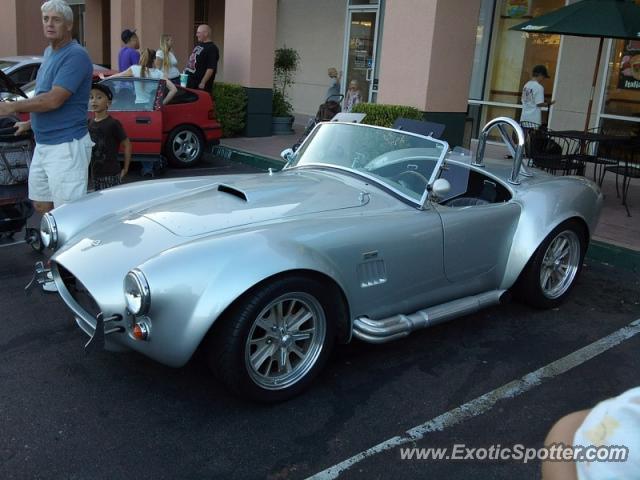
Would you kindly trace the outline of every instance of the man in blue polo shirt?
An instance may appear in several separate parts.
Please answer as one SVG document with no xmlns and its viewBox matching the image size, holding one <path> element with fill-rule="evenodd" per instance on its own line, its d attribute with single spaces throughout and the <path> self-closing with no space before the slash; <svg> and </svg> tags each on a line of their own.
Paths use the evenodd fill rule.
<svg viewBox="0 0 640 480">
<path fill-rule="evenodd" d="M 36 144 L 29 174 L 29 196 L 38 212 L 45 213 L 62 204 L 79 198 L 86 194 L 89 165 L 93 143 L 89 135 L 87 125 L 87 113 L 93 66 L 86 50 L 72 39 L 73 12 L 64 0 L 48 0 L 41 6 L 44 34 L 50 45 L 45 49 L 43 62 L 37 74 L 35 94 L 32 99 L 15 102 L 0 103 L 0 116 L 20 112 L 31 113 L 31 121 L 18 123 L 18 135 L 31 128 L 35 135 Z"/>
</svg>

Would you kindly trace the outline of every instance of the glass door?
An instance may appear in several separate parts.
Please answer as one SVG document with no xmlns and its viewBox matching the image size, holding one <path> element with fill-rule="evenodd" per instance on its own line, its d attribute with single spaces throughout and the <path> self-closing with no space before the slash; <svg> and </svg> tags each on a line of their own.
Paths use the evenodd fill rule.
<svg viewBox="0 0 640 480">
<path fill-rule="evenodd" d="M 378 18 L 378 7 L 368 8 L 348 9 L 347 14 L 347 32 L 345 48 L 346 53 L 345 57 L 346 63 L 343 69 L 343 83 L 346 94 L 349 89 L 360 91 L 360 98 L 362 102 L 371 102 L 372 96 L 375 92 L 377 85 L 374 85 L 374 77 L 376 57 Z"/>
<path fill-rule="evenodd" d="M 533 66 L 540 64 L 546 66 L 551 77 L 543 82 L 546 101 L 551 99 L 561 38 L 560 35 L 547 35 L 528 32 L 510 31 L 512 26 L 562 7 L 566 4 L 566 0 L 482 0 L 476 39 L 476 47 L 469 101 L 469 114 L 473 119 L 474 127 L 473 137 L 477 138 L 478 132 L 486 122 L 498 116 L 505 116 L 519 120 L 521 111 L 521 94 L 524 84 L 531 79 Z M 547 123 L 548 109 L 543 108 L 542 123 Z"/>
</svg>

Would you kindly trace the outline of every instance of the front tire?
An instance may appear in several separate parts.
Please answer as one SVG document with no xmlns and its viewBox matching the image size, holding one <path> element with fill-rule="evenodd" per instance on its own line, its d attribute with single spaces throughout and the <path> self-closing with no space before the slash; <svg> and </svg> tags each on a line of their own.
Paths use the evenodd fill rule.
<svg viewBox="0 0 640 480">
<path fill-rule="evenodd" d="M 518 281 L 516 292 L 521 300 L 537 308 L 555 308 L 565 300 L 574 286 L 581 270 L 587 244 L 587 236 L 584 228 L 574 219 L 561 224 L 552 231 L 538 248 L 526 267 Z"/>
<path fill-rule="evenodd" d="M 324 366 L 335 342 L 336 315 L 341 313 L 335 306 L 335 290 L 315 279 L 301 276 L 279 277 L 271 283 L 251 291 L 240 299 L 217 323 L 209 336 L 208 355 L 209 365 L 219 378 L 236 394 L 256 401 L 268 403 L 283 401 L 300 393 L 309 386 Z"/>
<path fill-rule="evenodd" d="M 172 130 L 168 138 L 166 146 L 166 151 L 169 162 L 173 167 L 184 168 L 189 167 L 198 163 L 201 158 L 205 148 L 205 142 L 202 133 L 195 127 L 187 125 L 181 125 Z"/>
</svg>

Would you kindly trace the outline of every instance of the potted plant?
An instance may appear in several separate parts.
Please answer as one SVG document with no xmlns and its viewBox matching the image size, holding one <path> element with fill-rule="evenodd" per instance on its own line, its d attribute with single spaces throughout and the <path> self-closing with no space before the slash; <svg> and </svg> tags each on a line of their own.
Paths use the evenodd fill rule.
<svg viewBox="0 0 640 480">
<path fill-rule="evenodd" d="M 293 132 L 292 125 L 294 120 L 293 114 L 293 108 L 288 99 L 287 90 L 294 82 L 294 76 L 299 66 L 300 58 L 298 52 L 294 49 L 285 47 L 275 50 L 274 69 L 274 82 L 272 108 L 272 128 L 273 134 L 289 134 Z"/>
</svg>

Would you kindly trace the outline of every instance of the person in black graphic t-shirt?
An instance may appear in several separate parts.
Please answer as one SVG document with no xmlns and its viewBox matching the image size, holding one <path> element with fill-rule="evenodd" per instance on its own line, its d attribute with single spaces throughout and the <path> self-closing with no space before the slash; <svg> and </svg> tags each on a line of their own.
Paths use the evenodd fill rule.
<svg viewBox="0 0 640 480">
<path fill-rule="evenodd" d="M 187 87 L 189 88 L 205 90 L 211 92 L 216 73 L 219 56 L 219 51 L 217 47 L 211 40 L 211 28 L 207 25 L 199 25 L 196 32 L 197 42 L 189 58 L 185 71 L 188 75 L 188 80 Z"/>
<path fill-rule="evenodd" d="M 112 99 L 112 92 L 107 86 L 100 84 L 94 84 L 91 90 L 89 104 L 90 108 L 94 113 L 94 118 L 89 121 L 88 129 L 92 140 L 95 144 L 92 149 L 91 162 L 91 174 L 94 190 L 100 190 L 121 184 L 122 178 L 128 173 L 131 157 L 131 144 L 120 122 L 109 115 L 108 108 Z M 121 144 L 123 144 L 124 152 L 124 166 L 121 171 L 118 159 L 118 151 Z"/>
</svg>

